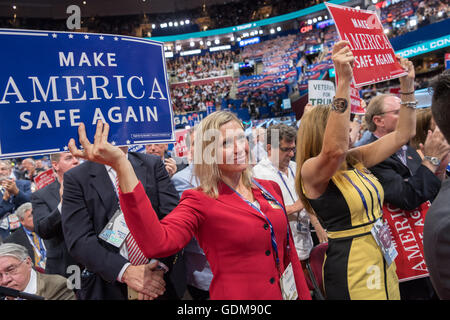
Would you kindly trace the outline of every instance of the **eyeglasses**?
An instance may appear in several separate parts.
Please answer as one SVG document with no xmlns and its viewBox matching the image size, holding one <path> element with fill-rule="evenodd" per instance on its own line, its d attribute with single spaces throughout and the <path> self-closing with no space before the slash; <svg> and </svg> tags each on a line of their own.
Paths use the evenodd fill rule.
<svg viewBox="0 0 450 320">
<path fill-rule="evenodd" d="M 284 147 L 286 148 L 279 147 L 279 150 L 283 152 L 295 152 L 296 148 L 297 147 Z"/>
<path fill-rule="evenodd" d="M 0 281 L 2 281 L 5 277 L 10 276 L 16 275 L 18 273 L 18 269 L 23 262 L 27 260 L 25 259 L 18 263 L 19 264 L 9 266 L 5 272 L 1 273 L 0 274 Z"/>
<path fill-rule="evenodd" d="M 395 113 L 393 114 L 398 115 L 400 110 L 401 109 L 395 109 L 397 110 L 385 111 L 387 112 L 382 112 L 376 115 L 381 115 L 389 113 Z"/>
</svg>

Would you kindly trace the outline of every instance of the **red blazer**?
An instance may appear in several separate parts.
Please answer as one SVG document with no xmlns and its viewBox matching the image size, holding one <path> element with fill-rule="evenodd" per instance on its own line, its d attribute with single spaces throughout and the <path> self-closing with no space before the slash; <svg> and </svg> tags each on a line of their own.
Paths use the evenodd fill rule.
<svg viewBox="0 0 450 320">
<path fill-rule="evenodd" d="M 265 219 L 222 182 L 219 185 L 219 197 L 215 199 L 198 190 L 193 189 L 184 191 L 179 204 L 171 213 L 161 220 L 156 216 L 140 182 L 131 193 L 120 193 L 120 203 L 128 226 L 137 243 L 147 257 L 163 257 L 176 253 L 186 246 L 195 235 L 210 264 L 214 276 L 210 286 L 210 299 L 230 300 L 232 299 L 247 300 L 263 299 L 268 300 L 282 299 L 278 271 L 276 267 L 274 251 L 271 244 L 270 229 Z M 253 188 L 253 195 L 260 205 L 261 209 L 268 217 L 274 228 L 280 259 L 280 267 L 282 271 L 292 262 L 299 299 L 307 300 L 311 298 L 292 238 L 289 239 L 290 247 L 289 256 L 286 251 L 287 225 L 286 217 L 281 209 L 274 209 L 263 196 L 259 188 Z M 281 190 L 275 182 L 263 180 L 256 180 L 284 206 Z"/>
</svg>

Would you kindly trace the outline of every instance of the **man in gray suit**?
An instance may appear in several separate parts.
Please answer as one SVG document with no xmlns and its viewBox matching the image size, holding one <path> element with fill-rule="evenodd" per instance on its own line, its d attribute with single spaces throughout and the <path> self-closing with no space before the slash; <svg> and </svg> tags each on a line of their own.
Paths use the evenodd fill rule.
<svg viewBox="0 0 450 320">
<path fill-rule="evenodd" d="M 448 177 L 444 181 L 438 194 L 431 206 L 425 218 L 424 231 L 424 240 L 423 238 L 425 260 L 429 270 L 432 283 L 438 295 L 442 299 L 450 299 L 450 180 Z M 432 113 L 435 121 L 439 129 L 436 135 L 443 135 L 448 142 L 450 142 L 450 109 L 449 105 L 450 97 L 450 70 L 447 70 L 437 77 L 433 84 Z M 441 170 L 445 170 L 450 159 L 449 152 L 443 159 L 435 159 L 435 163 Z"/>
<path fill-rule="evenodd" d="M 32 262 L 26 248 L 20 245 L 12 243 L 0 244 L 0 285 L 6 287 L 26 293 L 36 295 L 42 297 L 47 300 L 76 300 L 74 292 L 67 287 L 67 282 L 65 278 L 59 275 L 49 275 L 34 271 Z M 11 296 L 6 299 L 13 299 Z"/>
</svg>

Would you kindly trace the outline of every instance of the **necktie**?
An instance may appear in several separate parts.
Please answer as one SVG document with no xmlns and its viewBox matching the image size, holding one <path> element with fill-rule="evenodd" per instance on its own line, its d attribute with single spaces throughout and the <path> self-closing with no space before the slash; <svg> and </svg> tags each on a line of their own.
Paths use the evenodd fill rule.
<svg viewBox="0 0 450 320">
<path fill-rule="evenodd" d="M 140 265 L 145 264 L 149 261 L 148 260 L 138 246 L 134 238 L 130 232 L 125 240 L 128 252 L 128 258 L 129 260 L 132 265 Z M 118 196 L 119 185 L 118 178 L 116 174 L 115 181 L 115 185 Z M 120 206 L 120 201 L 119 203 L 119 208 Z"/>
<path fill-rule="evenodd" d="M 403 147 L 399 149 L 396 153 L 399 158 L 404 165 L 407 166 L 406 157 L 406 151 L 407 147 L 405 146 L 401 146 Z"/>
<path fill-rule="evenodd" d="M 33 242 L 35 246 L 35 250 L 34 254 L 35 258 L 35 266 L 39 268 L 45 269 L 45 258 L 43 250 L 41 247 L 40 241 L 36 233 L 34 232 L 32 232 L 33 240 Z"/>
</svg>

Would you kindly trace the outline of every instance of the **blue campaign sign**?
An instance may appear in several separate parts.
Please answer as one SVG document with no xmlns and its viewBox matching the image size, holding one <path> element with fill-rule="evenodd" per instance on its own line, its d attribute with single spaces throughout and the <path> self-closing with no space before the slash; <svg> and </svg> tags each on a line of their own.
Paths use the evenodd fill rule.
<svg viewBox="0 0 450 320">
<path fill-rule="evenodd" d="M 82 121 L 86 126 L 88 137 L 92 141 L 97 121 L 102 120 L 110 125 L 109 141 L 117 146 L 153 143 L 175 142 L 174 123 L 165 65 L 163 44 L 152 40 L 117 35 L 0 29 L 0 42 L 2 46 L 0 53 L 1 72 L 0 77 L 0 158 L 6 158 L 53 153 L 67 150 L 67 143 L 71 137 L 78 139 L 77 127 Z"/>
</svg>

